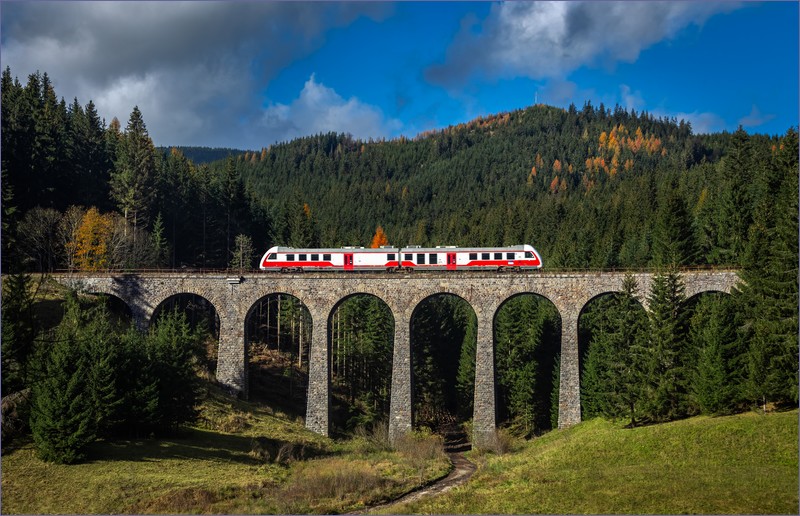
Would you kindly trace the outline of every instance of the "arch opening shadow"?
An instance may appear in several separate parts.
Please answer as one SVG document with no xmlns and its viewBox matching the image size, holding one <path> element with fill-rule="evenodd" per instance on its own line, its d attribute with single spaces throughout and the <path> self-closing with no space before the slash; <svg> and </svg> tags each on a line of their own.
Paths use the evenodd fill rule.
<svg viewBox="0 0 800 516">
<path fill-rule="evenodd" d="M 272 293 L 261 298 L 249 309 L 245 322 L 245 344 L 246 348 L 248 397 L 252 401 L 263 403 L 296 419 L 304 419 L 306 412 L 308 381 L 308 360 L 312 334 L 312 320 L 309 310 L 297 297 L 283 293 Z"/>
<path fill-rule="evenodd" d="M 499 425 L 510 429 L 514 434 L 528 437 L 543 433 L 557 427 L 558 421 L 558 391 L 559 385 L 558 364 L 561 341 L 561 317 L 555 305 L 545 297 L 531 293 L 522 293 L 506 299 L 494 316 L 495 375 L 497 408 L 497 417 Z"/>
<path fill-rule="evenodd" d="M 412 383 L 412 418 L 414 428 L 427 428 L 445 436 L 462 432 L 459 424 L 471 419 L 473 414 L 475 383 L 475 361 L 477 341 L 477 319 L 474 309 L 466 300 L 453 294 L 436 294 L 425 299 L 416 306 L 412 314 L 410 327 Z"/>
<path fill-rule="evenodd" d="M 154 310 L 151 320 L 151 325 L 158 324 L 159 319 L 166 314 L 177 311 L 185 314 L 190 327 L 194 331 L 204 334 L 202 365 L 208 378 L 214 378 L 216 373 L 220 327 L 220 320 L 216 309 L 212 303 L 200 295 L 189 293 L 179 293 L 171 296 L 162 301 Z"/>
<path fill-rule="evenodd" d="M 360 427 L 371 429 L 378 425 L 387 426 L 389 418 L 395 321 L 390 307 L 379 297 L 369 294 L 353 294 L 341 300 L 333 309 L 328 320 L 332 407 L 331 421 L 333 433 L 350 432 Z"/>
<path fill-rule="evenodd" d="M 641 402 L 637 385 L 639 372 L 635 368 L 634 356 L 647 335 L 648 319 L 646 311 L 638 299 L 623 292 L 607 292 L 594 297 L 583 306 L 578 321 L 578 337 L 581 408 L 581 419 L 589 419 L 594 417 L 625 418 L 632 422 L 637 419 Z"/>
</svg>

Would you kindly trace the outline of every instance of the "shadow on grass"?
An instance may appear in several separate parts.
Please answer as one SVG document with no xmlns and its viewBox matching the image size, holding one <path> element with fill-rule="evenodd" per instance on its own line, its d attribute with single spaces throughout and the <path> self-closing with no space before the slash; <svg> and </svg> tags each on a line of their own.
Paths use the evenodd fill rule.
<svg viewBox="0 0 800 516">
<path fill-rule="evenodd" d="M 200 429 L 190 429 L 177 436 L 146 439 L 99 441 L 92 444 L 89 450 L 88 463 L 115 461 L 149 462 L 170 459 L 197 460 L 257 465 L 269 462 L 284 462 L 288 459 L 304 459 L 324 455 L 325 451 L 312 446 L 266 438 L 226 434 Z M 264 454 L 265 442 L 269 442 L 275 451 Z M 283 449 L 290 453 L 295 450 L 293 456 L 279 456 L 277 451 Z"/>
</svg>

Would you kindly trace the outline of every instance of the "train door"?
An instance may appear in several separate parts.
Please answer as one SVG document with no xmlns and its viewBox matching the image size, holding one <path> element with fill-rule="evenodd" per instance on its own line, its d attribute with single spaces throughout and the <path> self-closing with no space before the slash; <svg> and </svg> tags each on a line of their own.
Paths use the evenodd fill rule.
<svg viewBox="0 0 800 516">
<path fill-rule="evenodd" d="M 447 253 L 447 270 L 456 270 L 456 253 Z"/>
<path fill-rule="evenodd" d="M 353 253 L 345 253 L 344 256 L 344 270 L 353 270 L 354 268 L 354 262 Z"/>
</svg>

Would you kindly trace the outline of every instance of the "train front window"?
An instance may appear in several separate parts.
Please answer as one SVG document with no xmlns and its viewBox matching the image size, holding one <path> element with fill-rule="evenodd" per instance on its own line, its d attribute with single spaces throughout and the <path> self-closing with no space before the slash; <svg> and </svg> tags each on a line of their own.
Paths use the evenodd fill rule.
<svg viewBox="0 0 800 516">
<path fill-rule="evenodd" d="M 525 258 L 533 258 L 533 253 L 531 252 L 525 252 Z"/>
<path fill-rule="evenodd" d="M 267 256 L 267 260 L 273 261 L 278 259 L 278 258 L 277 254 L 270 254 Z"/>
</svg>

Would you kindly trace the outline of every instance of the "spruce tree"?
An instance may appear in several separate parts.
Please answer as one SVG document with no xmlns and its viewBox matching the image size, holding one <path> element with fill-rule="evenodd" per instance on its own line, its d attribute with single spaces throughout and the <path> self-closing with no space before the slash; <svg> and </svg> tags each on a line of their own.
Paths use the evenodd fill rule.
<svg viewBox="0 0 800 516">
<path fill-rule="evenodd" d="M 749 399 L 765 407 L 768 402 L 796 403 L 798 399 L 798 340 L 798 286 L 797 282 L 798 272 L 798 180 L 797 161 L 798 145 L 797 132 L 792 129 L 780 141 L 781 146 L 773 166 L 777 167 L 780 180 L 775 196 L 774 209 L 766 202 L 760 204 L 750 231 L 751 238 L 745 267 L 741 273 L 742 282 L 738 296 L 742 311 L 741 318 L 740 336 L 747 344 L 747 391 Z"/>
<path fill-rule="evenodd" d="M 675 268 L 669 268 L 653 277 L 649 298 L 649 339 L 643 351 L 644 404 L 643 409 L 644 415 L 652 421 L 665 421 L 685 416 L 687 408 L 686 394 L 688 383 L 685 361 L 687 325 L 687 314 L 683 303 L 685 299 L 683 283 Z"/>
<path fill-rule="evenodd" d="M 700 299 L 690 320 L 690 338 L 692 349 L 691 353 L 690 394 L 693 403 L 702 414 L 719 414 L 729 412 L 733 409 L 736 388 L 735 377 L 731 370 L 734 358 L 731 354 L 736 342 L 732 315 L 728 307 L 728 300 L 712 295 L 704 295 Z"/>
<path fill-rule="evenodd" d="M 176 311 L 162 315 L 148 335 L 145 344 L 148 356 L 152 364 L 154 376 L 157 380 L 158 392 L 158 408 L 156 414 L 156 432 L 172 432 L 182 425 L 194 421 L 197 414 L 195 406 L 198 398 L 198 378 L 195 370 L 200 352 L 200 335 L 192 331 L 184 313 Z"/>
<path fill-rule="evenodd" d="M 131 232 L 132 247 L 136 248 L 136 231 L 140 226 L 145 227 L 154 196 L 154 181 L 156 168 L 154 147 L 146 128 L 141 112 L 137 106 L 132 111 L 128 124 L 124 133 L 121 137 L 117 149 L 117 155 L 110 181 L 111 195 L 125 219 L 134 228 Z"/>
<path fill-rule="evenodd" d="M 86 448 L 95 438 L 96 423 L 91 400 L 87 394 L 86 377 L 89 366 L 77 335 L 80 324 L 80 309 L 74 297 L 68 300 L 65 318 L 54 333 L 54 342 L 44 361 L 44 375 L 32 386 L 32 401 L 30 426 L 38 454 L 45 461 L 70 464 L 81 460 L 86 457 Z"/>
</svg>

